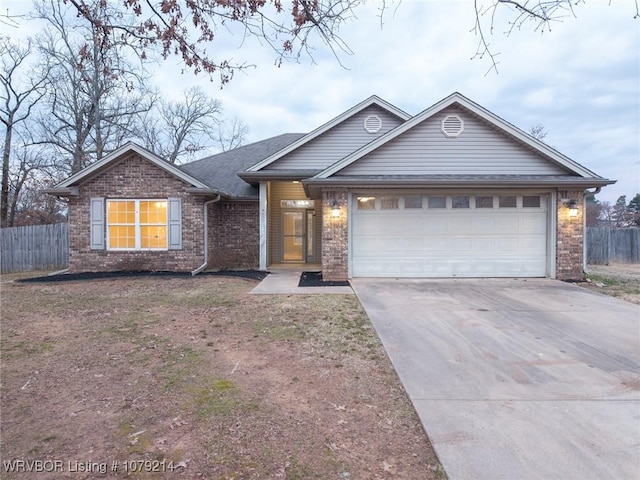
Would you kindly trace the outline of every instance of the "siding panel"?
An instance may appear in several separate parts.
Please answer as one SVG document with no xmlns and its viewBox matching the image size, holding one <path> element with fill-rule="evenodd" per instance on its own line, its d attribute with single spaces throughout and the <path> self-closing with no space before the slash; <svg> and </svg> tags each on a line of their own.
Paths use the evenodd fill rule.
<svg viewBox="0 0 640 480">
<path fill-rule="evenodd" d="M 401 124 L 403 121 L 380 107 L 372 105 L 336 126 L 265 168 L 265 170 L 292 169 L 324 169 L 361 147 L 367 144 Z M 379 132 L 373 134 L 367 132 L 364 128 L 364 121 L 370 115 L 376 115 L 382 120 L 382 126 Z"/>
<path fill-rule="evenodd" d="M 342 170 L 340 175 L 379 175 L 402 174 L 410 175 L 431 174 L 491 174 L 552 175 L 567 174 L 566 170 L 552 163 L 527 147 L 508 137 L 481 120 L 459 107 L 451 107 L 430 118 Z M 464 131 L 457 137 L 446 137 L 441 131 L 441 120 L 449 114 L 457 115 L 464 120 Z"/>
</svg>

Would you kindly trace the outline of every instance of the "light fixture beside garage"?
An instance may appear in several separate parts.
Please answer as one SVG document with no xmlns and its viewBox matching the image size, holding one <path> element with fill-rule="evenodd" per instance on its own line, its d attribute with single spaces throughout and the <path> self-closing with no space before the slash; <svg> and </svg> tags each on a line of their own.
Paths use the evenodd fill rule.
<svg viewBox="0 0 640 480">
<path fill-rule="evenodd" d="M 331 207 L 332 217 L 334 218 L 338 218 L 340 215 L 340 208 L 338 203 L 334 198 L 331 203 Z"/>
<path fill-rule="evenodd" d="M 570 217 L 574 218 L 578 216 L 578 207 L 577 202 L 573 199 L 571 199 L 567 201 L 567 206 L 569 210 L 569 217 Z"/>
</svg>

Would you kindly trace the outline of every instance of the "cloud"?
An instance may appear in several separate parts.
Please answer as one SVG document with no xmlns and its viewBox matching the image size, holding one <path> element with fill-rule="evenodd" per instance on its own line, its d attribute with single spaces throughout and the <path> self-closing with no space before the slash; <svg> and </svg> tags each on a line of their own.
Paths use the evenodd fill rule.
<svg viewBox="0 0 640 480">
<path fill-rule="evenodd" d="M 479 38 L 472 33 L 475 17 L 472 1 L 410 1 L 388 3 L 381 25 L 379 1 L 368 1 L 356 9 L 357 18 L 344 24 L 340 32 L 354 55 L 339 54 L 339 62 L 321 42 L 317 43 L 312 59 L 304 56 L 297 62 L 290 61 L 277 68 L 274 63 L 278 57 L 271 48 L 253 38 L 229 36 L 224 30 L 210 49 L 219 58 L 231 58 L 257 66 L 238 75 L 220 91 L 218 84 L 209 82 L 206 77 L 184 73 L 176 58 L 170 58 L 155 70 L 151 79 L 167 95 L 177 95 L 186 87 L 198 84 L 222 101 L 227 116 L 239 116 L 250 128 L 249 141 L 255 141 L 285 132 L 308 132 L 371 95 L 376 94 L 411 114 L 416 114 L 454 91 L 460 92 L 523 130 L 540 123 L 548 131 L 546 141 L 566 155 L 602 176 L 619 180 L 617 185 L 605 188 L 598 198 L 614 202 L 620 195 L 632 196 L 639 191 L 640 153 L 640 30 L 632 2 L 595 1 L 575 6 L 576 18 L 568 16 L 543 33 L 534 30 L 534 24 L 528 23 L 506 36 L 505 10 L 496 19 L 496 27 L 487 38 L 497 56 L 499 74 L 487 73 L 491 65 L 487 58 L 472 60 Z"/>
</svg>

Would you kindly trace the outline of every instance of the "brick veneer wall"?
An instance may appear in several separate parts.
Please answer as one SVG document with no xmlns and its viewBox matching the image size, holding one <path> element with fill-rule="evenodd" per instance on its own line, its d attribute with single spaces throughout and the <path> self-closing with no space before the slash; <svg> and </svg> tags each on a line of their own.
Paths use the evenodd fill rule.
<svg viewBox="0 0 640 480">
<path fill-rule="evenodd" d="M 209 263 L 211 267 L 224 269 L 235 268 L 258 268 L 260 247 L 259 234 L 259 201 L 253 202 L 217 202 L 208 206 L 209 254 Z"/>
<path fill-rule="evenodd" d="M 584 213 L 583 190 L 570 190 L 557 193 L 557 221 L 556 254 L 556 278 L 563 280 L 578 280 L 583 279 L 584 217 Z M 574 200 L 578 208 L 578 215 L 575 217 L 569 217 L 569 210 L 566 203 L 567 200 Z"/>
<path fill-rule="evenodd" d="M 69 268 L 71 272 L 92 271 L 146 270 L 153 271 L 190 271 L 201 265 L 204 259 L 204 251 L 202 199 L 189 194 L 185 190 L 190 186 L 135 154 L 131 154 L 124 159 L 80 186 L 78 195 L 69 198 L 69 241 L 70 245 Z M 90 201 L 91 197 L 101 197 L 105 199 L 166 199 L 170 197 L 178 197 L 182 199 L 182 250 L 154 251 L 128 251 L 90 250 L 90 219 L 89 215 Z"/>
<path fill-rule="evenodd" d="M 332 281 L 343 281 L 348 279 L 348 213 L 347 209 L 348 201 L 348 193 L 346 189 L 342 190 L 323 191 L 322 209 L 323 215 L 322 221 L 323 225 L 322 240 L 322 268 L 323 280 Z M 340 209 L 340 216 L 336 218 L 333 217 L 332 207 L 335 199 Z"/>
</svg>

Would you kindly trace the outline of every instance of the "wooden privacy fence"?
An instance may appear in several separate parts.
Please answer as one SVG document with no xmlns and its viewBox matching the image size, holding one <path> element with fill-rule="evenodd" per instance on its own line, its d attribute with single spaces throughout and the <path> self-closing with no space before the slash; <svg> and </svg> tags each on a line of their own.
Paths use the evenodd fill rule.
<svg viewBox="0 0 640 480">
<path fill-rule="evenodd" d="M 68 266 L 68 232 L 67 223 L 60 223 L 56 224 L 27 226 L 6 228 L 0 229 L 0 257 L 1 273 L 6 273 L 39 270 L 64 269 Z"/>
<path fill-rule="evenodd" d="M 624 229 L 613 229 L 606 227 L 587 227 L 586 232 L 586 242 L 587 264 L 607 264 L 612 262 L 625 263 L 640 263 L 640 228 Z"/>
</svg>

